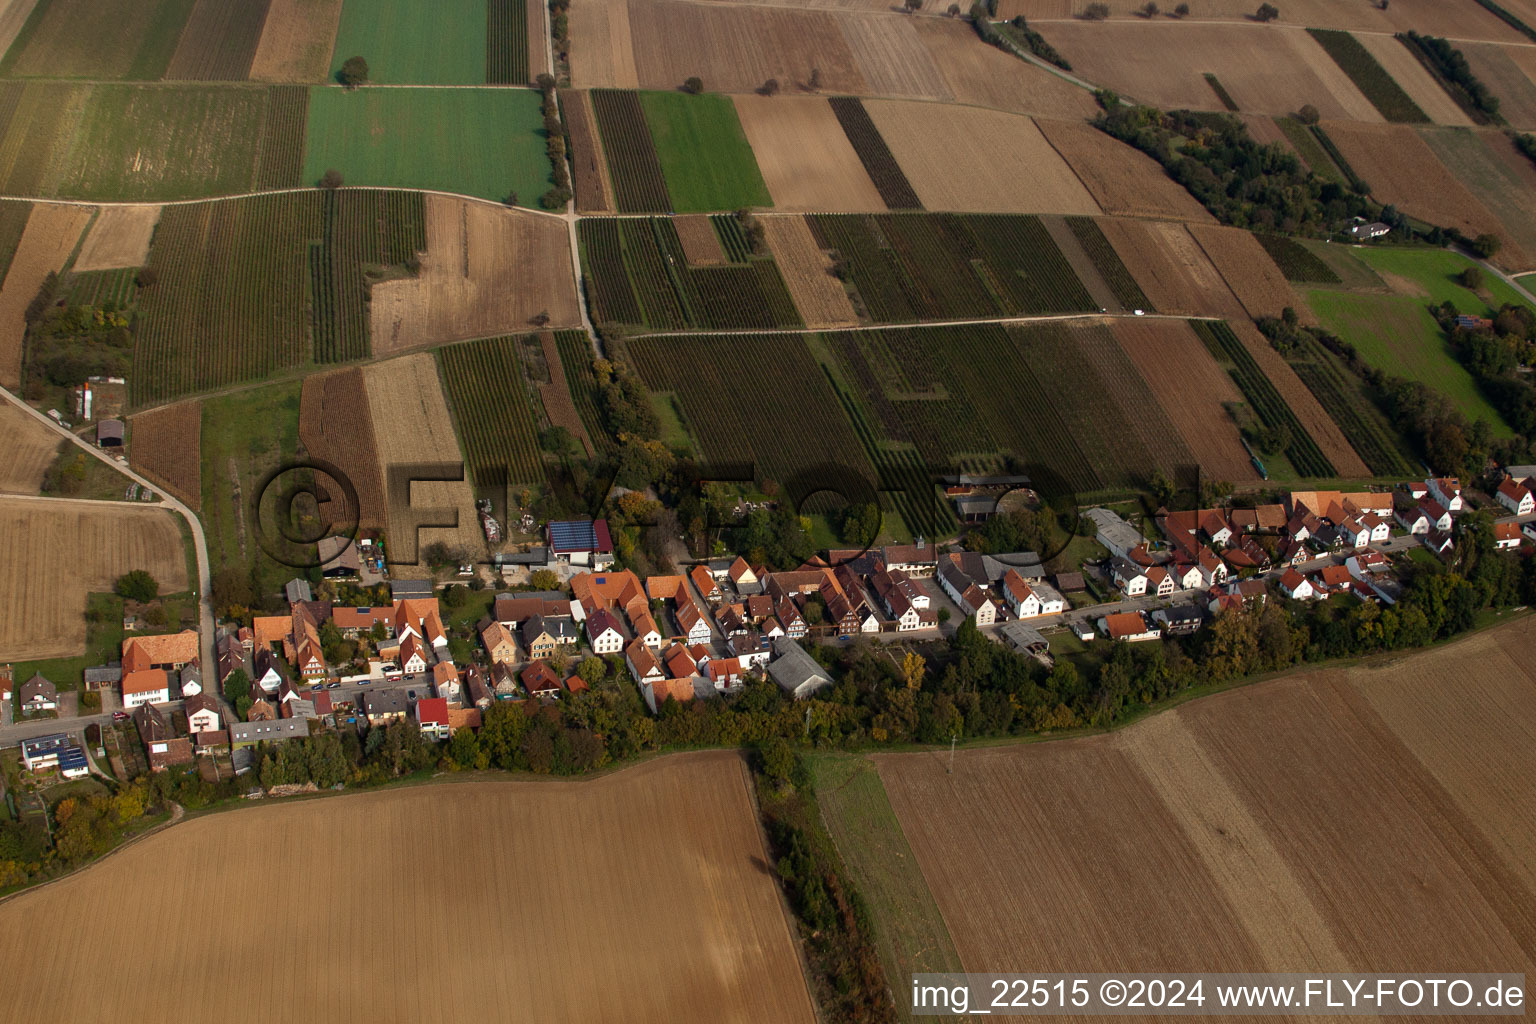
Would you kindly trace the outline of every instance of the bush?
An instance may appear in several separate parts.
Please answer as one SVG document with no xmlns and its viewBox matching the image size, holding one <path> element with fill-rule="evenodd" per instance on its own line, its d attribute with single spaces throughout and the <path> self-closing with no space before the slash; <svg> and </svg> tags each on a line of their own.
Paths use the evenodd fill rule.
<svg viewBox="0 0 1536 1024">
<path fill-rule="evenodd" d="M 757 90 L 758 94 L 767 97 L 776 96 L 780 91 L 780 85 L 777 79 L 771 78 L 763 83 Z"/>
<path fill-rule="evenodd" d="M 1182 18 L 1190 15 L 1190 7 L 1188 3 L 1180 3 L 1175 7 L 1173 12 L 1176 17 Z"/>
<path fill-rule="evenodd" d="M 138 568 L 119 577 L 114 584 L 114 593 L 123 598 L 141 603 L 147 603 L 156 599 L 159 595 L 158 583 L 152 575 L 144 570 Z"/>
<path fill-rule="evenodd" d="M 1472 242 L 1470 248 L 1479 258 L 1487 259 L 1495 255 L 1500 251 L 1502 243 L 1499 237 L 1488 232 L 1477 236 Z"/>
<path fill-rule="evenodd" d="M 691 95 L 696 95 L 701 94 L 704 90 L 704 86 L 701 78 L 697 76 L 691 76 L 685 80 L 682 86 L 682 91 Z"/>
<path fill-rule="evenodd" d="M 359 55 L 347 59 L 337 73 L 337 80 L 349 89 L 367 83 L 369 76 L 369 68 L 365 59 Z"/>
<path fill-rule="evenodd" d="M 1301 107 L 1297 114 L 1297 119 L 1307 125 L 1315 125 L 1319 123 L 1320 119 L 1320 112 L 1313 104 L 1306 104 Z"/>
<path fill-rule="evenodd" d="M 1467 289 L 1475 291 L 1483 286 L 1484 278 L 1482 269 L 1474 266 L 1465 268 L 1458 278 L 1460 284 Z"/>
<path fill-rule="evenodd" d="M 344 181 L 342 174 L 337 169 L 331 168 L 325 171 L 318 181 L 318 187 L 329 190 L 334 190 L 340 188 Z"/>
<path fill-rule="evenodd" d="M 572 192 L 565 188 L 552 188 L 540 197 L 540 206 L 547 210 L 555 210 L 565 208 L 572 198 Z"/>
<path fill-rule="evenodd" d="M 1086 20 L 1103 20 L 1107 18 L 1110 12 L 1107 3 L 1095 2 L 1087 5 L 1081 16 Z"/>
<path fill-rule="evenodd" d="M 1279 10 L 1274 5 L 1267 3 L 1263 3 L 1257 10 L 1255 16 L 1255 20 L 1265 23 L 1272 21 L 1278 18 L 1280 14 Z"/>
</svg>

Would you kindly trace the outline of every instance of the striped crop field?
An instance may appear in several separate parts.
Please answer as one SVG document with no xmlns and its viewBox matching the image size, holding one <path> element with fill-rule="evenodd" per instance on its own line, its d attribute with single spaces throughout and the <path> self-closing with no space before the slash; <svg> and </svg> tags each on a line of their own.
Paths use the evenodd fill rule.
<svg viewBox="0 0 1536 1024">
<path fill-rule="evenodd" d="M 452 345 L 438 350 L 438 364 L 446 386 L 448 402 L 471 478 L 477 487 L 503 487 L 509 484 L 534 484 L 543 480 L 539 431 L 530 395 L 530 386 L 518 350 L 523 338 L 499 337 Z"/>
</svg>

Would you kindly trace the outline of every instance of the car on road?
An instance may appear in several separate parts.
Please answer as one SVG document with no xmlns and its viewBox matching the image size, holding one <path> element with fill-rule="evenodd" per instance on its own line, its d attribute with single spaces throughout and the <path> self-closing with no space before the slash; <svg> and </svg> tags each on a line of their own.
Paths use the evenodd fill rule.
<svg viewBox="0 0 1536 1024">
<path fill-rule="evenodd" d="M 115 722 L 122 722 L 128 720 L 130 715 L 122 710 L 112 712 L 112 720 Z"/>
<path fill-rule="evenodd" d="M 326 684 L 326 688 L 331 689 L 335 689 L 341 687 L 341 681 L 337 679 L 331 681 Z"/>
</svg>

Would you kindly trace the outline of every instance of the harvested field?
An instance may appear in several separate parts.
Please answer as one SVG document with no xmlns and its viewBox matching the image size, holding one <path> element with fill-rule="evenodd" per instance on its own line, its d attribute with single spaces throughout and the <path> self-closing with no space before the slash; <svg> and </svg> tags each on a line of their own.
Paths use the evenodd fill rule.
<svg viewBox="0 0 1536 1024">
<path fill-rule="evenodd" d="M 866 15 L 846 15 L 839 18 L 842 33 L 867 84 L 867 94 L 876 96 L 907 97 L 948 100 L 952 98 L 943 74 L 925 46 L 916 25 L 919 19 L 890 17 L 888 13 Z"/>
<path fill-rule="evenodd" d="M 1229 322 L 1232 330 L 1286 403 L 1292 413 L 1341 477 L 1363 477 L 1371 475 L 1369 468 L 1350 445 L 1340 429 L 1282 356 L 1275 350 L 1249 319 L 1240 318 Z"/>
<path fill-rule="evenodd" d="M 0 75 L 58 78 L 156 80 L 165 72 L 194 0 L 49 0 L 38 10 L 33 10 L 16 39 L 16 48 L 0 62 Z"/>
<path fill-rule="evenodd" d="M 1331 121 L 1324 128 L 1358 176 L 1370 185 L 1374 199 L 1396 205 L 1405 213 L 1443 227 L 1457 228 L 1470 237 L 1489 232 L 1500 237 L 1504 246 L 1494 260 L 1509 269 L 1530 269 L 1529 258 L 1508 229 L 1444 166 L 1431 149 L 1411 127 L 1400 125 L 1366 125 Z"/>
<path fill-rule="evenodd" d="M 198 0 L 178 40 L 177 46 L 164 77 L 169 80 L 243 81 L 248 77 L 268 13 L 268 0 Z"/>
<path fill-rule="evenodd" d="M 564 90 L 560 96 L 564 122 L 570 139 L 573 189 L 578 213 L 611 213 L 616 211 L 612 187 L 608 179 L 605 158 L 588 91 Z"/>
<path fill-rule="evenodd" d="M 965 752 L 948 775 L 943 759 L 922 754 L 874 756 L 894 810 L 968 971 L 1004 970 L 1020 960 L 1059 970 L 1173 970 L 1193 958 L 1215 970 L 1376 970 L 1405 963 L 1436 962 L 1460 971 L 1495 962 L 1529 974 L 1535 941 L 1525 909 L 1535 900 L 1529 852 L 1532 795 L 1515 781 L 1531 768 L 1532 646 L 1529 624 L 1520 621 L 1445 648 L 1374 667 L 1296 675 L 1195 701 L 1113 735 Z M 1442 679 L 1485 656 L 1499 666 L 1449 694 Z M 1053 898 L 1041 905 L 1041 880 Z"/>
<path fill-rule="evenodd" d="M 1225 110 L 1203 76 L 1214 72 L 1243 112 L 1287 115 L 1310 102 L 1326 117 L 1381 122 L 1382 116 L 1325 51 L 1305 30 L 1273 25 L 1134 20 L 1099 23 L 1076 21 L 1034 25 L 1071 62 L 1076 75 L 1129 97 L 1167 109 Z"/>
<path fill-rule="evenodd" d="M 1456 47 L 1461 50 L 1475 74 L 1500 100 L 1499 113 L 1515 128 L 1524 131 L 1536 130 L 1536 83 L 1532 80 L 1536 72 L 1536 52 L 1528 47 L 1507 47 L 1489 43 L 1468 44 L 1459 42 Z"/>
<path fill-rule="evenodd" d="M 573 4 L 568 12 L 570 37 L 581 42 L 571 52 L 571 84 L 581 88 L 601 87 L 624 88 L 639 88 L 639 82 L 627 0 L 595 0 L 589 3 Z"/>
<path fill-rule="evenodd" d="M 186 557 L 177 517 L 165 509 L 0 497 L 0 590 L 11 596 L 12 608 L 0 621 L 0 648 L 8 662 L 77 656 L 84 648 L 86 596 L 91 592 L 110 590 L 117 577 L 133 569 L 146 569 L 159 581 L 162 594 L 187 589 Z"/>
<path fill-rule="evenodd" d="M 972 212 L 1098 214 L 1101 210 L 1081 181 L 1029 118 L 1000 111 L 916 101 L 866 100 L 866 109 L 926 210 Z M 1019 168 L 1028 168 L 1028 184 L 1020 180 Z"/>
<path fill-rule="evenodd" d="M 1239 114 L 1239 118 L 1252 138 L 1261 144 L 1278 144 L 1294 154 L 1296 148 L 1272 116 L 1255 114 L 1253 115 Z"/>
<path fill-rule="evenodd" d="M 419 550 L 437 541 L 483 556 L 484 545 L 473 503 L 474 494 L 467 476 L 461 481 L 423 481 L 412 484 L 410 497 L 387 492 L 390 467 L 424 464 L 463 464 L 462 455 L 439 380 L 435 361 L 429 353 L 419 353 L 365 367 L 363 374 L 381 472 L 386 484 L 387 515 L 394 531 L 388 537 L 391 574 L 405 578 L 427 578 L 430 570 L 419 559 Z M 457 513 L 457 527 L 425 527 L 413 530 L 406 527 L 416 513 L 410 510 L 431 509 L 451 510 L 435 517 L 447 520 Z"/>
<path fill-rule="evenodd" d="M 773 77 L 787 90 L 807 81 L 812 69 L 819 69 L 824 92 L 862 94 L 871 89 L 842 31 L 842 15 L 822 11 L 756 7 L 721 7 L 680 2 L 636 0 L 628 12 L 640 88 L 675 89 L 689 76 L 701 76 L 707 91 L 742 93 L 753 91 Z M 591 80 L 578 74 L 577 85 L 615 85 L 619 82 Z M 619 5 L 623 0 L 591 0 L 594 4 Z"/>
<path fill-rule="evenodd" d="M 829 102 L 849 141 L 882 199 L 890 209 L 921 209 L 921 202 L 860 99 L 856 97 L 834 97 Z"/>
<path fill-rule="evenodd" d="M 1454 177 L 1485 205 L 1526 254 L 1536 253 L 1536 167 L 1500 129 L 1422 128 L 1418 133 Z"/>
<path fill-rule="evenodd" d="M 1279 315 L 1289 305 L 1305 315 L 1305 306 L 1272 258 L 1251 233 L 1240 229 L 1213 225 L 1190 225 L 1188 229 L 1252 319 Z"/>
<path fill-rule="evenodd" d="M 61 270 L 94 212 L 93 208 L 43 203 L 35 203 L 32 208 L 22 235 L 0 289 L 0 386 L 15 388 L 19 385 L 23 342 L 26 326 L 23 316 L 28 305 L 36 296 L 47 274 Z"/>
<path fill-rule="evenodd" d="M 957 102 L 997 108 L 1019 113 L 1069 119 L 1093 117 L 1096 107 L 1090 94 L 1055 75 L 981 41 L 969 25 L 956 19 L 919 18 L 914 26 L 943 75 L 949 91 Z"/>
<path fill-rule="evenodd" d="M 1105 213 L 1116 216 L 1153 217 L 1212 223 L 1213 218 L 1193 196 L 1167 176 L 1160 165 L 1150 157 L 1085 123 L 1039 119 L 1035 124 L 1076 174 Z"/>
<path fill-rule="evenodd" d="M 1354 37 L 1390 76 L 1415 105 L 1436 124 L 1466 126 L 1472 123 L 1466 114 L 1429 72 L 1407 45 L 1393 37 L 1361 34 Z"/>
<path fill-rule="evenodd" d="M 1103 218 L 1098 224 L 1157 312 L 1185 315 L 1244 318 L 1242 306 L 1183 224 Z"/>
<path fill-rule="evenodd" d="M 417 277 L 396 279 L 373 285 L 370 310 L 372 352 L 384 357 L 417 346 L 523 331 L 538 314 L 548 313 L 553 326 L 580 326 L 580 311 L 571 269 L 568 233 L 562 221 L 489 204 L 430 194 L 425 197 L 427 245 Z"/>
<path fill-rule="evenodd" d="M 13 955 L 25 937 L 50 923 L 96 913 L 101 926 L 80 931 L 81 952 L 103 965 L 100 983 L 180 1005 L 194 999 L 226 1021 L 388 1020 L 407 1004 L 424 1024 L 494 1017 L 513 1005 L 524 1020 L 667 1022 L 697 1020 L 810 1024 L 815 1017 L 775 881 L 740 757 L 733 751 L 664 758 L 591 781 L 489 782 L 413 788 L 291 803 L 276 801 L 183 823 L 61 884 L 30 893 L 0 908 L 5 927 L 0 949 Z M 379 874 L 374 899 L 360 901 L 345 887 L 323 882 L 289 886 L 252 906 L 227 879 L 256 872 L 291 849 L 293 836 L 304 836 L 318 855 L 337 862 L 359 848 L 369 849 Z M 279 971 L 302 974 L 317 950 L 343 943 L 368 971 L 337 971 L 324 987 L 263 987 L 258 998 L 236 987 L 212 987 L 186 964 L 193 948 L 204 950 L 213 964 L 275 958 Z M 72 958 L 32 958 L 36 973 L 17 975 L 27 994 L 19 1012 L 79 1020 L 95 999 L 91 987 L 68 983 L 77 967 Z M 457 864 L 544 864 L 538 886 L 504 871 L 475 886 L 442 886 L 423 865 L 441 860 Z M 167 932 L 132 960 L 107 954 L 119 938 L 152 918 Z M 416 945 L 399 941 L 405 919 L 424 943 L 455 950 L 453 972 L 426 965 Z M 657 972 L 658 950 L 699 950 Z M 193 893 L 219 893 L 215 914 L 196 912 Z M 222 920 L 239 905 L 250 927 L 226 928 Z M 125 879 L 160 878 L 163 884 L 125 885 Z M 571 913 L 575 892 L 584 892 L 582 913 Z M 290 940 L 274 948 L 269 937 L 280 932 Z M 458 969 L 479 981 L 463 985 Z"/>
<path fill-rule="evenodd" d="M 1176 429 L 1194 455 L 1204 476 L 1242 484 L 1259 479 L 1241 444 L 1240 432 L 1223 404 L 1244 400 L 1228 374 L 1219 366 L 1186 322 L 1169 320 L 1140 321 L 1120 319 L 1111 324 L 1114 335 L 1160 401 Z"/>
<path fill-rule="evenodd" d="M 704 215 L 687 215 L 674 218 L 674 225 L 688 263 L 693 266 L 712 266 L 724 264 L 727 260 L 718 236 L 709 217 Z"/>
<path fill-rule="evenodd" d="M 549 382 L 538 384 L 539 395 L 546 416 L 552 426 L 565 428 L 583 444 L 589 454 L 596 454 L 597 449 L 582 420 L 576 405 L 564 367 L 559 355 L 558 345 L 554 332 L 540 332 L 539 339 Z"/>
<path fill-rule="evenodd" d="M 38 494 L 45 472 L 54 461 L 60 442 L 59 436 L 38 422 L 34 416 L 18 408 L 9 401 L 0 401 L 0 435 L 6 439 L 6 458 L 0 461 L 0 492 L 27 494 Z"/>
<path fill-rule="evenodd" d="M 767 97 L 751 94 L 734 96 L 738 115 L 776 208 L 791 211 L 883 212 L 886 207 L 827 100 L 818 96 L 787 96 Z"/>
<path fill-rule="evenodd" d="M 193 400 L 165 406 L 135 415 L 130 419 L 131 439 L 129 454 L 131 467 L 195 510 L 201 506 L 201 435 L 202 407 L 200 402 Z"/>
<path fill-rule="evenodd" d="M 298 424 L 298 439 L 308 457 L 329 462 L 347 474 L 357 494 L 359 527 L 366 530 L 382 530 L 387 523 L 384 490 L 362 368 L 351 368 L 330 373 L 307 376 L 303 381 Z M 321 519 L 328 523 L 343 519 L 349 511 L 344 500 L 320 503 Z"/>
<path fill-rule="evenodd" d="M 769 246 L 797 310 L 808 328 L 852 326 L 858 324 L 857 316 L 844 286 L 832 273 L 831 259 L 818 246 L 804 218 L 797 216 L 774 216 L 761 218 Z"/>
<path fill-rule="evenodd" d="M 0 9 L 0 55 L 5 55 L 37 5 L 38 0 L 6 0 L 3 9 Z"/>
<path fill-rule="evenodd" d="M 146 263 L 150 244 L 162 208 L 158 205 L 103 206 L 88 233 L 72 266 L 74 272 L 80 272 L 139 267 Z"/>
<path fill-rule="evenodd" d="M 342 0 L 270 0 L 267 18 L 251 66 L 249 77 L 254 80 L 281 82 L 314 83 L 324 81 L 328 76 L 331 54 L 341 14 Z"/>
</svg>

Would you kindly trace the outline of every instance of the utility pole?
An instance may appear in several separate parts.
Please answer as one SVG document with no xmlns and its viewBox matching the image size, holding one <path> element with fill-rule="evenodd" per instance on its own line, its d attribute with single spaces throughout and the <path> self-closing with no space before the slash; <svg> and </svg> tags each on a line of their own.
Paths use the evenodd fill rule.
<svg viewBox="0 0 1536 1024">
<path fill-rule="evenodd" d="M 957 739 L 957 735 L 952 735 L 951 743 L 951 747 L 948 765 L 945 772 L 952 775 L 955 749 Z"/>
</svg>

